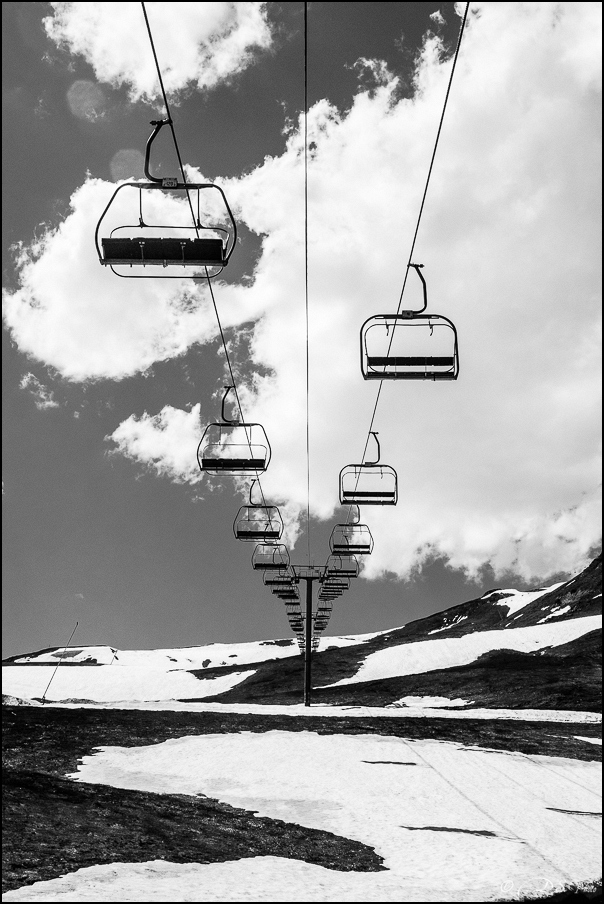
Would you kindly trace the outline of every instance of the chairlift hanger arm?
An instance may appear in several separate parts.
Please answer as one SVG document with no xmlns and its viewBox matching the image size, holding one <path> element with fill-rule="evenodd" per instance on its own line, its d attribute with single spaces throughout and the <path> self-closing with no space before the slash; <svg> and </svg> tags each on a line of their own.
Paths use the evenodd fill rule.
<svg viewBox="0 0 604 904">
<path fill-rule="evenodd" d="M 154 125 L 154 129 L 147 141 L 145 153 L 144 170 L 146 177 L 153 182 L 164 186 L 164 179 L 153 176 L 150 171 L 150 158 L 151 146 L 154 140 L 163 126 L 168 124 L 172 126 L 172 118 L 168 118 L 164 120 L 151 121 L 150 125 Z M 174 179 L 169 179 L 171 187 L 173 183 L 178 181 Z"/>
<path fill-rule="evenodd" d="M 422 264 L 417 264 L 409 263 L 408 267 L 415 269 L 422 283 L 424 304 L 422 308 L 417 311 L 408 311 L 402 312 L 408 316 L 415 316 L 424 312 L 427 308 L 427 285 L 425 280 L 421 271 L 424 265 Z"/>
<path fill-rule="evenodd" d="M 227 418 L 225 412 L 225 405 L 228 394 L 230 390 L 235 388 L 233 384 L 224 387 L 225 391 L 222 401 L 221 411 L 221 415 L 222 419 L 225 423 L 234 426 L 240 425 L 239 419 L 232 420 Z"/>
<path fill-rule="evenodd" d="M 365 461 L 365 465 L 375 465 L 379 464 L 380 456 L 381 458 L 381 453 L 380 444 L 378 438 L 378 431 L 370 431 L 370 435 L 374 436 L 377 446 L 377 457 L 375 461 Z"/>
</svg>

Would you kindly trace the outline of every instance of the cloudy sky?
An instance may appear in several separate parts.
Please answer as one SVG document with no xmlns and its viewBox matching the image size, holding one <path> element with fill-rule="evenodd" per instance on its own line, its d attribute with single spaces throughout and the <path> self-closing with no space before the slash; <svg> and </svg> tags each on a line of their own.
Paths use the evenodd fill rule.
<svg viewBox="0 0 604 904">
<path fill-rule="evenodd" d="M 226 365 L 208 285 L 188 280 L 122 280 L 99 264 L 94 245 L 95 224 L 120 180 L 140 179 L 150 120 L 165 115 L 141 3 L 3 3 L 3 379 L 4 655 L 64 642 L 78 619 L 77 641 L 143 649 L 289 635 L 284 611 L 249 565 L 253 546 L 234 540 L 232 523 L 250 482 L 202 477 L 194 453 L 205 426 L 218 418 Z M 428 285 L 429 309 L 452 319 L 459 335 L 460 375 L 455 383 L 392 381 L 383 385 L 373 426 L 379 433 L 383 461 L 397 469 L 399 505 L 361 509 L 376 545 L 352 591 L 336 602 L 329 631 L 340 634 L 385 629 L 479 595 L 495 586 L 540 586 L 583 568 L 600 544 L 600 212 L 601 7 L 599 3 L 474 3 L 470 8 L 414 253 Z M 397 311 L 465 3 L 308 3 L 308 460 L 307 445 L 304 153 L 304 3 L 150 3 L 146 6 L 187 176 L 221 186 L 237 219 L 239 240 L 227 269 L 212 283 L 246 418 L 265 425 L 273 456 L 262 482 L 264 497 L 283 512 L 293 562 L 324 564 L 332 527 L 347 514 L 338 504 L 338 474 L 346 464 L 362 461 L 379 384 L 361 378 L 358 330 L 369 316 Z M 178 161 L 166 129 L 154 144 L 153 168 L 161 175 L 175 175 Z M 421 284 L 411 270 L 402 307 L 421 305 Z"/>
</svg>

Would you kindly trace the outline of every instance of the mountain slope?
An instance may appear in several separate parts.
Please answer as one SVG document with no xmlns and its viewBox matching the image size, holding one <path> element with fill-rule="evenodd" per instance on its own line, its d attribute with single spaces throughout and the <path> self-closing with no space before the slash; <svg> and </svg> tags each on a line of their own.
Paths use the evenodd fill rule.
<svg viewBox="0 0 604 904">
<path fill-rule="evenodd" d="M 582 572 L 566 582 L 532 591 L 493 590 L 481 597 L 370 638 L 361 645 L 321 651 L 313 658 L 313 700 L 318 703 L 382 706 L 396 704 L 403 696 L 458 698 L 476 707 L 563 709 L 601 712 L 601 627 L 596 626 L 601 615 L 601 555 Z M 294 660 L 286 664 L 264 663 L 251 677 L 224 693 L 210 699 L 223 702 L 290 703 L 299 699 L 303 663 Z M 430 655 L 440 650 L 444 659 L 462 646 L 479 648 L 480 641 L 492 647 L 470 660 L 443 668 L 429 667 Z M 382 653 L 384 662 L 397 658 L 388 677 L 363 680 L 363 674 L 374 654 Z M 402 674 L 412 656 L 421 651 L 425 668 L 416 668 L 414 674 Z M 537 649 L 514 649 L 521 641 L 535 643 Z M 429 644 L 446 638 L 451 642 Z"/>
<path fill-rule="evenodd" d="M 392 630 L 347 637 L 323 637 L 319 651 L 313 655 L 313 702 L 336 705 L 405 705 L 404 697 L 454 699 L 472 707 L 554 709 L 600 711 L 601 555 L 584 571 L 568 581 L 535 590 L 495 589 L 478 598 Z M 46 701 L 96 702 L 157 701 L 167 700 L 270 704 L 300 704 L 304 677 L 304 663 L 293 638 L 243 644 L 221 644 L 152 651 L 121 651 L 108 646 L 53 648 L 11 658 L 4 662 L 4 692 L 17 698 L 41 700 L 52 674 L 49 667 L 61 663 L 46 694 Z"/>
</svg>

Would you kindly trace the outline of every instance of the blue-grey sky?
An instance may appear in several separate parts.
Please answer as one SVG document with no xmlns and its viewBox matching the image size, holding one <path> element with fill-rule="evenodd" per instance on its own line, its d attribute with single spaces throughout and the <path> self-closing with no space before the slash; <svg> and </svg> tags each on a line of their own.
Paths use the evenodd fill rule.
<svg viewBox="0 0 604 904">
<path fill-rule="evenodd" d="M 234 540 L 231 524 L 247 490 L 231 479 L 201 479 L 194 452 L 204 426 L 218 416 L 225 366 L 207 290 L 192 283 L 120 280 L 98 264 L 93 229 L 118 179 L 138 178 L 150 121 L 163 111 L 140 3 L 3 3 L 3 302 L 4 655 L 64 642 L 78 619 L 77 641 L 143 649 L 288 635 L 286 613 L 250 567 L 251 546 Z M 433 309 L 456 322 L 460 344 L 460 379 L 454 383 L 386 384 L 376 418 L 384 460 L 400 474 L 398 506 L 361 510 L 375 537 L 375 550 L 350 592 L 336 602 L 328 633 L 368 632 L 393 627 L 503 585 L 537 586 L 581 569 L 600 542 L 600 214 L 601 6 L 596 3 L 472 3 L 416 245 Z M 465 4 L 401 3 L 312 3 L 308 5 L 309 199 L 308 231 L 311 559 L 323 564 L 332 527 L 345 512 L 338 505 L 338 472 L 362 455 L 378 385 L 361 379 L 357 335 L 366 317 L 396 310 Z M 284 512 L 293 561 L 306 562 L 306 414 L 303 161 L 300 125 L 304 101 L 303 3 L 146 3 L 182 155 L 191 175 L 222 186 L 237 217 L 241 241 L 214 288 L 248 417 L 265 424 L 274 452 L 262 489 Z M 162 173 L 176 172 L 175 152 L 162 132 L 153 165 Z M 413 272 L 405 296 L 410 307 L 420 300 Z"/>
</svg>

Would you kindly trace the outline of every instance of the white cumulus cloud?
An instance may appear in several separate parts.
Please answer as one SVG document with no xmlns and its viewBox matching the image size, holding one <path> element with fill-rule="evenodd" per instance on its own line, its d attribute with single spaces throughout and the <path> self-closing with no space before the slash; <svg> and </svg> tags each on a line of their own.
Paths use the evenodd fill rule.
<svg viewBox="0 0 604 904">
<path fill-rule="evenodd" d="M 156 470 L 158 474 L 167 476 L 178 482 L 200 483 L 202 476 L 197 466 L 196 451 L 199 440 L 199 404 L 187 412 L 166 405 L 157 415 L 144 414 L 140 419 L 132 416 L 120 424 L 110 438 L 115 444 L 117 451 Z"/>
<path fill-rule="evenodd" d="M 24 375 L 19 384 L 20 388 L 29 391 L 33 397 L 36 407 L 40 410 L 60 407 L 54 396 L 53 392 L 43 385 L 31 372 Z"/>
<path fill-rule="evenodd" d="M 145 5 L 166 91 L 170 96 L 191 88 L 210 89 L 241 71 L 253 62 L 255 53 L 271 46 L 271 33 L 266 17 L 266 3 L 252 2 L 149 2 Z M 66 47 L 72 54 L 82 56 L 92 67 L 98 80 L 117 87 L 127 85 L 132 101 L 156 99 L 161 96 L 156 68 L 140 3 L 106 2 L 52 2 L 53 14 L 43 19 L 47 34 L 57 45 Z"/>
<path fill-rule="evenodd" d="M 601 26 L 601 8 L 596 4 L 478 3 L 466 29 L 414 255 L 428 283 L 428 310 L 448 316 L 458 327 L 461 377 L 453 383 L 405 382 L 384 384 L 372 429 L 379 430 L 383 461 L 395 467 L 400 480 L 397 508 L 362 508 L 377 543 L 363 573 L 370 578 L 389 572 L 404 578 L 432 554 L 472 574 L 488 562 L 498 573 L 512 568 L 528 580 L 583 566 L 589 550 L 600 538 L 600 224 L 599 49 L 592 37 Z M 397 308 L 451 66 L 442 59 L 437 38 L 426 41 L 416 75 L 414 99 L 397 100 L 396 81 L 385 72 L 381 86 L 357 93 L 350 111 L 341 114 L 324 99 L 309 110 L 308 249 L 310 399 L 310 506 L 313 517 L 326 520 L 337 514 L 338 474 L 344 465 L 362 460 L 378 386 L 361 378 L 358 329 L 369 316 Z M 169 282 L 120 280 L 103 270 L 83 239 L 111 186 L 91 179 L 72 198 L 72 213 L 34 249 L 22 249 L 21 288 L 5 297 L 5 318 L 19 347 L 73 379 L 120 377 L 214 337 L 216 328 L 205 287 Z M 214 284 L 226 328 L 247 325 L 246 357 L 240 390 L 245 416 L 266 426 L 274 456 L 261 484 L 268 500 L 286 505 L 292 517 L 306 509 L 306 362 L 303 144 L 299 130 L 291 133 L 285 151 L 242 177 L 220 182 L 238 218 L 263 241 L 252 284 Z M 127 421 L 111 436 L 120 451 L 175 479 L 197 483 L 195 447 L 202 431 L 192 412 L 164 411 Z M 422 285 L 411 270 L 402 306 L 420 306 Z M 94 333 L 95 344 L 81 341 Z"/>
</svg>

